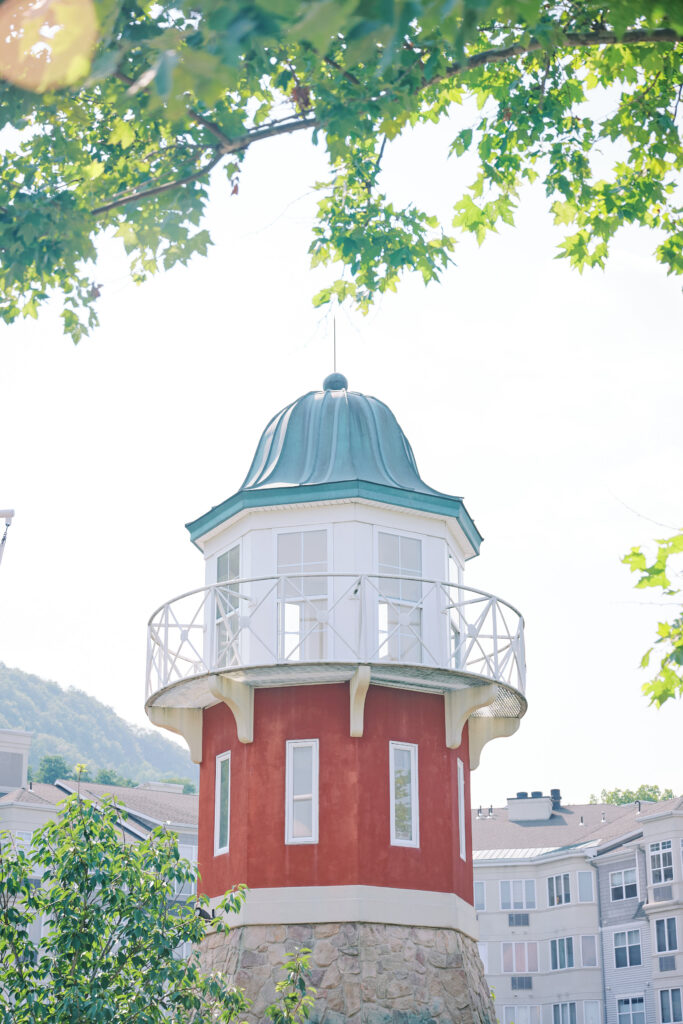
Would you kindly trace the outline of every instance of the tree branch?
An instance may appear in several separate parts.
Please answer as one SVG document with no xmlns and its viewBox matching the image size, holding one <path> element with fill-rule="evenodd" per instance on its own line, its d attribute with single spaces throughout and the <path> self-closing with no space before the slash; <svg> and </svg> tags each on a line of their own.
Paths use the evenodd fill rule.
<svg viewBox="0 0 683 1024">
<path fill-rule="evenodd" d="M 231 153 L 242 152 L 255 142 L 279 135 L 320 126 L 321 122 L 314 118 L 309 118 L 297 121 L 278 122 L 268 127 L 231 140 L 226 136 L 212 159 L 202 168 L 190 175 L 168 182 L 122 195 L 105 204 L 94 208 L 90 212 L 94 217 L 131 202 L 161 194 L 171 189 L 189 184 L 200 179 L 210 172 L 225 156 Z"/>
<path fill-rule="evenodd" d="M 570 48 L 651 43 L 668 42 L 673 44 L 683 41 L 683 36 L 671 29 L 663 28 L 651 30 L 632 30 L 619 37 L 614 33 L 607 31 L 597 31 L 585 33 L 563 33 L 556 36 L 555 48 Z M 533 39 L 527 44 L 517 43 L 498 49 L 484 50 L 468 58 L 463 62 L 455 62 L 448 67 L 445 72 L 424 83 L 430 85 L 491 63 L 501 63 L 513 58 L 548 48 L 546 44 L 537 39 Z"/>
</svg>

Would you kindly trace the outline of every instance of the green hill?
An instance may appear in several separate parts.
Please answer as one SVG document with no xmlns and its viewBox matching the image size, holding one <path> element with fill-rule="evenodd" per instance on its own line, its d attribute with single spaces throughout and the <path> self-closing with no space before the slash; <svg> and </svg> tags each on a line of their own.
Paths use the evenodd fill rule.
<svg viewBox="0 0 683 1024">
<path fill-rule="evenodd" d="M 124 776 L 138 781 L 159 780 L 167 776 L 177 776 L 198 782 L 198 768 L 191 761 L 188 753 L 157 730 L 145 730 L 127 723 L 109 707 L 82 691 L 72 687 L 65 689 L 55 683 L 7 666 L 0 662 L 0 728 L 24 729 L 33 733 L 30 763 L 35 769 L 43 755 L 62 755 L 70 764 L 85 763 L 92 773 L 101 768 L 113 769 Z"/>
</svg>

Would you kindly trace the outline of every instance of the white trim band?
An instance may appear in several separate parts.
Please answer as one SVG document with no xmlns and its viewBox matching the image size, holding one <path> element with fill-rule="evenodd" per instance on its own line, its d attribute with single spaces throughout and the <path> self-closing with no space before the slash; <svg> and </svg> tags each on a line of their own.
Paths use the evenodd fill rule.
<svg viewBox="0 0 683 1024">
<path fill-rule="evenodd" d="M 406 926 L 452 928 L 465 934 L 476 941 L 478 937 L 478 924 L 474 908 L 460 897 L 451 893 L 362 885 L 342 886 L 313 886 L 251 889 L 239 914 L 229 916 L 229 926 L 347 922 L 379 923 Z M 210 901 L 213 909 L 219 901 L 217 897 Z"/>
</svg>

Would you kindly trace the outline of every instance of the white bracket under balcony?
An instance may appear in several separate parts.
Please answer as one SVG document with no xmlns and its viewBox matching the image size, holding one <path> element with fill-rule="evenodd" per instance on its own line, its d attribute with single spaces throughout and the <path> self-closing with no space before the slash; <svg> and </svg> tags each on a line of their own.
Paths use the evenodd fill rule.
<svg viewBox="0 0 683 1024">
<path fill-rule="evenodd" d="M 226 673 L 222 673 L 210 679 L 209 688 L 213 696 L 227 705 L 234 715 L 239 741 L 243 743 L 253 743 L 254 727 L 254 689 L 246 683 Z"/>
</svg>

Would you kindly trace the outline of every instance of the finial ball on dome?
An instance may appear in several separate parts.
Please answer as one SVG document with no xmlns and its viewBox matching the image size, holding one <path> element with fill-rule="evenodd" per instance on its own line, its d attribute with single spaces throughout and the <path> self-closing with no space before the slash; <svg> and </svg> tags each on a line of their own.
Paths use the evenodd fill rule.
<svg viewBox="0 0 683 1024">
<path fill-rule="evenodd" d="M 348 382 L 346 377 L 340 373 L 335 372 L 328 375 L 323 382 L 323 389 L 326 391 L 335 391 L 348 389 Z"/>
</svg>

